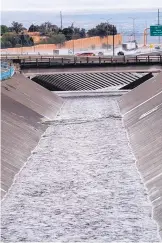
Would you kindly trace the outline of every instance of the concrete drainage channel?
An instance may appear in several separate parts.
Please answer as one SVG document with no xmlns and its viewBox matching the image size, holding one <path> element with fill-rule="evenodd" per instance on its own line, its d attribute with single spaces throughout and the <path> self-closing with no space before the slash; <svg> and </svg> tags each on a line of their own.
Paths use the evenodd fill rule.
<svg viewBox="0 0 162 243">
<path fill-rule="evenodd" d="M 16 179 L 9 192 L 4 199 L 2 205 L 2 240 L 16 242 L 20 241 L 25 242 L 37 242 L 41 241 L 48 242 L 124 242 L 160 242 L 159 236 L 156 223 L 152 217 L 152 206 L 148 198 L 148 194 L 138 173 L 135 162 L 135 158 L 129 146 L 127 136 L 126 130 L 123 125 L 118 103 L 119 98 L 122 98 L 127 91 L 109 91 L 100 90 L 96 91 L 58 92 L 56 94 L 62 97 L 64 103 L 58 113 L 48 120 L 43 117 L 43 123 L 49 126 L 41 138 L 37 146 Z M 120 100 L 120 102 L 120 107 L 125 105 Z"/>
</svg>

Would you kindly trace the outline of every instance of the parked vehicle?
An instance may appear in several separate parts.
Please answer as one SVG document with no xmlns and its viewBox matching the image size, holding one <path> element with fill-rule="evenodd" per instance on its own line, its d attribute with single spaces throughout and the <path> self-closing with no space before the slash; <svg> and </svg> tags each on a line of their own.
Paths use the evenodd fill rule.
<svg viewBox="0 0 162 243">
<path fill-rule="evenodd" d="M 99 52 L 98 55 L 99 56 L 101 57 L 105 55 L 104 54 L 103 52 Z"/>
<path fill-rule="evenodd" d="M 160 49 L 160 46 L 155 46 L 155 49 L 158 50 Z"/>
<path fill-rule="evenodd" d="M 124 52 L 120 51 L 118 52 L 118 56 L 124 55 Z"/>
<path fill-rule="evenodd" d="M 123 43 L 122 46 L 123 50 L 128 51 L 132 50 L 136 50 L 138 47 L 136 43 L 137 42 L 130 42 L 126 43 Z"/>
</svg>

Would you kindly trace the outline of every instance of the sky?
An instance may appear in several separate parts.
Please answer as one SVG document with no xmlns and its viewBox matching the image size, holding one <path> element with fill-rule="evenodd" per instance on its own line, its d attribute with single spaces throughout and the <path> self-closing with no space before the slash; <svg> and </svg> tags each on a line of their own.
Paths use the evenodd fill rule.
<svg viewBox="0 0 162 243">
<path fill-rule="evenodd" d="M 56 12 L 60 11 L 67 12 L 83 12 L 87 11 L 96 12 L 108 10 L 110 11 L 113 10 L 119 10 L 124 9 L 122 10 L 135 9 L 144 9 L 148 10 L 149 9 L 153 9 L 162 8 L 162 0 L 133 0 L 135 1 L 129 0 L 24 0 L 26 1 L 20 0 L 2 0 L 1 8 L 2 6 L 2 11 L 36 11 L 34 10 Z"/>
</svg>

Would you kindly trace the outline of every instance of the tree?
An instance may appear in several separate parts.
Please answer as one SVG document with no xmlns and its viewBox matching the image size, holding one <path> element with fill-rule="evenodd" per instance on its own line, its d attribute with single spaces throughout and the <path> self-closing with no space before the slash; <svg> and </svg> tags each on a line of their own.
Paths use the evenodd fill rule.
<svg viewBox="0 0 162 243">
<path fill-rule="evenodd" d="M 80 38 L 85 38 L 86 36 L 86 32 L 84 28 L 83 27 L 80 31 Z"/>
<path fill-rule="evenodd" d="M 3 42 L 5 41 L 1 38 L 1 48 L 3 49 L 4 48 L 8 48 L 12 47 L 12 45 L 10 41 Z"/>
<path fill-rule="evenodd" d="M 85 30 L 86 29 L 81 28 L 83 29 L 77 28 L 72 29 L 74 30 L 73 37 L 73 39 L 85 38 L 86 35 Z"/>
<path fill-rule="evenodd" d="M 52 44 L 62 44 L 60 45 L 64 44 L 64 43 L 66 40 L 66 38 L 64 34 L 60 33 L 59 34 L 55 34 L 48 38 L 47 40 L 41 41 L 42 45 L 43 43 Z"/>
<path fill-rule="evenodd" d="M 14 32 L 13 27 L 8 27 L 8 32 L 13 32 L 13 30 Z"/>
<path fill-rule="evenodd" d="M 50 29 L 50 33 L 51 32 L 56 34 L 60 32 L 58 26 L 56 25 L 51 25 Z"/>
<path fill-rule="evenodd" d="M 5 48 L 5 44 L 2 40 L 1 38 L 0 43 L 1 45 L 1 49 Z"/>
<path fill-rule="evenodd" d="M 62 31 L 63 35 L 64 34 L 66 38 L 66 40 L 70 40 L 74 37 L 73 36 L 74 31 L 72 27 L 66 27 L 68 28 L 64 28 Z"/>
<path fill-rule="evenodd" d="M 16 44 L 15 47 L 17 48 L 21 47 L 21 44 Z"/>
<path fill-rule="evenodd" d="M 20 23 L 13 21 L 12 24 L 12 28 L 17 34 L 21 32 L 23 29 L 23 25 Z"/>
<path fill-rule="evenodd" d="M 111 25 L 110 24 L 106 22 L 107 23 L 101 23 L 94 28 L 93 28 L 88 31 L 88 36 L 98 36 L 103 37 L 109 35 L 117 34 L 117 30 L 115 26 Z"/>
<path fill-rule="evenodd" d="M 88 31 L 87 33 L 89 37 L 96 36 L 98 35 L 96 28 L 93 28 L 89 30 Z"/>
<path fill-rule="evenodd" d="M 28 30 L 30 32 L 39 32 L 40 30 L 40 26 L 32 24 L 32 26 L 31 24 Z"/>
<path fill-rule="evenodd" d="M 59 29 L 57 25 L 52 25 L 52 23 L 50 22 L 46 22 L 40 25 L 42 26 L 39 27 L 39 31 L 42 32 L 43 35 L 50 35 L 51 32 L 56 34 L 57 32 L 58 34 Z"/>
<path fill-rule="evenodd" d="M 51 38 L 51 39 L 54 45 L 55 44 L 63 44 L 66 40 L 66 38 L 64 34 L 60 33 L 56 35 L 53 35 Z"/>
<path fill-rule="evenodd" d="M 8 32 L 8 27 L 5 25 L 1 25 L 1 35 L 2 35 L 7 32 Z"/>
<path fill-rule="evenodd" d="M 1 39 L 1 40 L 4 44 L 5 46 L 6 44 L 6 48 L 9 44 L 10 42 L 11 46 L 11 47 L 15 47 L 15 45 L 19 43 L 19 38 L 15 33 L 9 32 L 4 34 L 3 35 Z"/>
<path fill-rule="evenodd" d="M 3 43 L 3 47 L 5 48 L 10 47 L 14 47 L 18 45 L 25 46 L 32 46 L 34 43 L 32 38 L 28 35 L 23 35 L 25 34 L 18 35 L 15 33 L 10 32 L 8 33 L 3 34 L 2 38 L 1 39 L 1 43 Z"/>
<path fill-rule="evenodd" d="M 4 47 L 7 48 L 12 48 L 12 43 L 10 41 L 6 41 L 6 43 L 4 43 Z"/>
<path fill-rule="evenodd" d="M 75 27 L 75 29 L 73 25 L 72 25 L 68 27 L 63 29 L 62 32 L 65 36 L 66 38 L 66 40 L 70 40 L 74 39 L 85 38 L 86 34 L 85 29 L 82 28 L 82 29 Z"/>
<path fill-rule="evenodd" d="M 19 37 L 22 45 L 25 46 L 30 46 L 34 45 L 34 41 L 33 41 L 32 37 L 31 37 L 28 35 L 21 34 Z"/>
</svg>

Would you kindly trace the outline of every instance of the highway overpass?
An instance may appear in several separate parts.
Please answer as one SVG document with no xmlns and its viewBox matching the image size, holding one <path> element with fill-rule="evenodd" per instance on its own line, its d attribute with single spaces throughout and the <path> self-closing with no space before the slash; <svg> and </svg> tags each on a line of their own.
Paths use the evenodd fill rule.
<svg viewBox="0 0 162 243">
<path fill-rule="evenodd" d="M 162 56 L 160 55 L 148 56 L 150 55 L 138 56 L 108 56 L 100 57 L 96 56 L 92 57 L 86 56 L 88 57 L 82 56 L 77 57 L 75 56 L 61 56 L 41 55 L 43 56 L 37 55 L 18 55 L 20 56 L 14 55 L 2 55 L 1 58 L 2 60 L 6 60 L 14 62 L 20 64 L 21 68 L 38 67 L 58 67 L 62 66 L 67 67 L 83 67 L 88 66 L 88 67 L 109 66 L 127 66 L 134 65 L 138 66 L 145 65 L 161 65 L 162 63 Z"/>
</svg>

